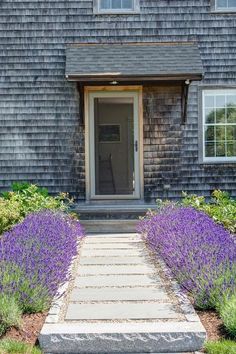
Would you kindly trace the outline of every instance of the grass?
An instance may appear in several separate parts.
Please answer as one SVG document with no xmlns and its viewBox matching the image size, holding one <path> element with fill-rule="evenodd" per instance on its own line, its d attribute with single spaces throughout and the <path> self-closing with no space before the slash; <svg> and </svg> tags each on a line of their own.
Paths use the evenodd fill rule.
<svg viewBox="0 0 236 354">
<path fill-rule="evenodd" d="M 16 341 L 14 340 L 6 339 L 0 341 L 0 353 L 3 354 L 42 354 L 41 350 L 38 348 L 28 344 L 21 342 Z"/>
<path fill-rule="evenodd" d="M 236 343 L 235 341 L 227 340 L 220 340 L 222 341 L 212 342 L 214 341 L 209 341 L 205 343 L 205 349 L 208 354 L 235 354 L 236 352 Z"/>
</svg>

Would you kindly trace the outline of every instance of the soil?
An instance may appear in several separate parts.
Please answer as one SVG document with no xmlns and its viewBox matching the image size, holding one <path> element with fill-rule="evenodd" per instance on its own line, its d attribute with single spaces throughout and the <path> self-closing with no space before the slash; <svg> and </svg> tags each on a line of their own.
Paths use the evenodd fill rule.
<svg viewBox="0 0 236 354">
<path fill-rule="evenodd" d="M 22 324 L 20 329 L 12 328 L 9 329 L 6 333 L 1 339 L 11 339 L 19 341 L 21 341 L 34 345 L 36 342 L 39 334 L 44 322 L 47 315 L 47 313 L 38 313 L 34 314 L 27 314 L 22 316 Z"/>
<path fill-rule="evenodd" d="M 223 327 L 223 323 L 222 321 L 219 317 L 216 312 L 212 311 L 197 311 L 198 316 L 199 316 L 202 323 L 206 330 L 207 334 L 207 339 L 211 341 L 216 341 L 222 339 L 225 335 L 225 333 Z"/>
</svg>

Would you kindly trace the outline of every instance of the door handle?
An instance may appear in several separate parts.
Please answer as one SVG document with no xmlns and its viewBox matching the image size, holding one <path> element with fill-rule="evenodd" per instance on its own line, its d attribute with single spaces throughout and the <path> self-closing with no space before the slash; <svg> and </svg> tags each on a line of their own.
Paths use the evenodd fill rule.
<svg viewBox="0 0 236 354">
<path fill-rule="evenodd" d="M 136 139 L 135 144 L 135 150 L 137 153 L 138 149 L 138 141 Z"/>
</svg>

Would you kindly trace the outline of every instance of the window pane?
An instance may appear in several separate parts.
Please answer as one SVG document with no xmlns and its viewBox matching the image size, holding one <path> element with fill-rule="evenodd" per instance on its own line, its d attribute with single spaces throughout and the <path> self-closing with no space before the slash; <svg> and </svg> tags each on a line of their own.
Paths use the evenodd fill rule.
<svg viewBox="0 0 236 354">
<path fill-rule="evenodd" d="M 234 142 L 228 142 L 227 145 L 227 156 L 230 157 L 235 157 L 236 155 L 236 141 Z"/>
<path fill-rule="evenodd" d="M 236 95 L 227 95 L 226 100 L 227 108 L 228 106 L 232 107 L 236 107 Z"/>
<path fill-rule="evenodd" d="M 210 108 L 206 109 L 205 110 L 205 122 L 208 123 L 215 123 L 215 113 L 214 109 L 208 109 Z"/>
<path fill-rule="evenodd" d="M 216 0 L 217 8 L 236 8 L 236 0 Z"/>
<path fill-rule="evenodd" d="M 225 114 L 225 108 L 220 108 L 216 110 L 216 123 L 224 123 L 225 121 L 225 117 L 226 119 Z"/>
<path fill-rule="evenodd" d="M 226 129 L 226 140 L 235 140 L 236 143 L 236 124 L 234 127 L 234 125 L 232 126 L 227 126 Z"/>
<path fill-rule="evenodd" d="M 100 3 L 100 8 L 103 9 L 110 9 L 110 0 L 101 0 Z"/>
<path fill-rule="evenodd" d="M 122 8 L 125 9 L 133 9 L 133 0 L 122 0 Z"/>
<path fill-rule="evenodd" d="M 217 7 L 220 8 L 227 8 L 227 0 L 217 0 Z"/>
<path fill-rule="evenodd" d="M 213 126 L 209 126 L 205 128 L 205 140 L 208 141 L 214 141 L 215 139 L 215 127 Z"/>
<path fill-rule="evenodd" d="M 231 8 L 229 7 L 233 8 L 236 7 L 236 0 L 228 0 L 228 7 Z"/>
<path fill-rule="evenodd" d="M 216 142 L 216 156 L 218 157 L 222 156 L 220 157 L 226 156 L 225 146 L 225 142 Z"/>
<path fill-rule="evenodd" d="M 205 98 L 205 107 L 212 107 L 210 108 L 214 107 L 214 96 L 206 95 Z"/>
<path fill-rule="evenodd" d="M 122 8 L 121 5 L 121 0 L 112 0 L 112 9 L 121 9 Z"/>
<path fill-rule="evenodd" d="M 225 107 L 225 103 L 226 99 L 225 100 L 225 95 L 217 95 L 216 98 L 216 108 L 221 108 Z"/>
<path fill-rule="evenodd" d="M 219 141 L 225 141 L 225 127 L 224 125 L 222 126 L 216 126 L 216 140 Z"/>
<path fill-rule="evenodd" d="M 227 108 L 227 122 L 230 123 L 235 123 L 236 125 L 236 108 L 232 108 L 234 107 L 230 108 Z"/>
<path fill-rule="evenodd" d="M 213 143 L 206 143 L 205 146 L 205 156 L 208 157 L 215 157 L 215 144 Z"/>
</svg>

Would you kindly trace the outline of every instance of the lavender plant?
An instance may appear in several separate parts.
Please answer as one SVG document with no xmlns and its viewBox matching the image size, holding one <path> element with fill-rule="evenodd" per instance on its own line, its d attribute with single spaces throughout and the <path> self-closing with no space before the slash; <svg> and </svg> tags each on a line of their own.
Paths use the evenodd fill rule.
<svg viewBox="0 0 236 354">
<path fill-rule="evenodd" d="M 0 292 L 13 296 L 20 305 L 24 312 L 35 312 L 42 311 L 49 307 L 52 298 L 57 292 L 59 285 L 64 283 L 69 278 L 68 270 L 72 260 L 75 256 L 77 252 L 77 245 L 78 241 L 83 235 L 83 231 L 79 222 L 64 214 L 51 211 L 42 211 L 27 216 L 22 223 L 17 225 L 10 231 L 4 233 L 0 240 Z"/>
<path fill-rule="evenodd" d="M 160 210 L 160 212 L 151 218 L 142 220 L 139 225 L 139 231 L 146 233 L 147 241 L 153 250 L 162 257 L 180 284 L 192 294 L 194 298 L 196 306 L 200 308 L 214 308 L 225 296 L 229 296 L 236 291 L 236 244 L 231 234 L 220 225 L 215 223 L 209 216 L 190 207 L 175 206 L 171 205 Z"/>
</svg>

